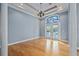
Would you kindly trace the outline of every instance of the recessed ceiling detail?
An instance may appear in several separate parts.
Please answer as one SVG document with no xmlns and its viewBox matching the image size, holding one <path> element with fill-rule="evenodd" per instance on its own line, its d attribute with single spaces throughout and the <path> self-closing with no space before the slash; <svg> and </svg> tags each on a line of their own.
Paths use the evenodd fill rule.
<svg viewBox="0 0 79 59">
<path fill-rule="evenodd" d="M 24 10 L 30 14 L 35 16 L 36 17 L 41 18 L 46 16 L 50 14 L 56 13 L 60 12 L 59 13 L 63 12 L 68 11 L 68 4 L 66 2 L 65 4 L 61 3 L 13 3 L 15 4 L 11 4 L 18 7 Z"/>
</svg>

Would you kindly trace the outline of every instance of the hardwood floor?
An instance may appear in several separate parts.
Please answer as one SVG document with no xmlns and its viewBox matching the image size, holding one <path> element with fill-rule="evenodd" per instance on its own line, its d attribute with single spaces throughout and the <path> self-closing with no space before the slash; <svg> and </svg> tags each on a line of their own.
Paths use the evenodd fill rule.
<svg viewBox="0 0 79 59">
<path fill-rule="evenodd" d="M 33 39 L 35 40 L 31 40 L 26 42 L 20 43 L 13 45 L 9 46 L 8 48 L 8 52 L 9 54 L 7 55 L 12 56 L 66 56 L 70 55 L 69 48 L 68 44 L 64 43 L 60 41 L 58 41 L 47 39 Z"/>
</svg>

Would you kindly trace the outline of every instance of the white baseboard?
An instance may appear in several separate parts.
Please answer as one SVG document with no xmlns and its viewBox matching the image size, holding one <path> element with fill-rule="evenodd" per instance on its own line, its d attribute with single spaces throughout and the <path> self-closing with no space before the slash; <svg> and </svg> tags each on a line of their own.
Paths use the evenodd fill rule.
<svg viewBox="0 0 79 59">
<path fill-rule="evenodd" d="M 13 45 L 18 43 L 22 43 L 23 42 L 32 40 L 40 38 L 41 37 L 35 37 L 31 38 L 20 41 L 8 44 L 8 46 Z M 60 39 L 60 41 L 67 42 L 69 41 L 63 40 Z M 76 49 L 79 50 L 79 47 Z M 1 45 L 0 47 L 1 49 Z M 44 38 L 44 37 L 43 36 L 43 38 Z"/>
<path fill-rule="evenodd" d="M 69 42 L 66 40 L 59 39 L 59 40 L 65 42 Z"/>
<path fill-rule="evenodd" d="M 69 42 L 66 40 L 59 39 L 59 41 L 61 41 L 67 43 Z M 68 43 L 68 47 L 71 47 L 69 45 Z"/>
<path fill-rule="evenodd" d="M 38 37 L 34 37 L 32 38 L 31 38 L 20 41 L 8 44 L 8 46 L 13 45 L 15 44 L 24 42 L 36 39 L 40 38 Z"/>
<path fill-rule="evenodd" d="M 68 42 L 67 40 L 63 40 L 59 39 L 61 40 L 59 41 Z M 77 47 L 77 50 L 79 50 L 79 47 Z"/>
<path fill-rule="evenodd" d="M 45 36 L 40 36 L 40 38 L 45 39 Z"/>
</svg>

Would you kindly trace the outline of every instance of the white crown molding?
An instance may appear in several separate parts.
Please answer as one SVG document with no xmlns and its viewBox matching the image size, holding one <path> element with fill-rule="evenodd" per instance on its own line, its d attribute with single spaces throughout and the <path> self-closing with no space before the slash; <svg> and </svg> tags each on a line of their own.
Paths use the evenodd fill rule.
<svg viewBox="0 0 79 59">
<path fill-rule="evenodd" d="M 14 6 L 14 5 L 10 3 L 9 5 L 8 3 L 8 7 L 10 7 L 17 10 L 26 14 L 28 14 L 37 18 L 39 17 L 34 14 L 29 12 L 28 11 L 21 8 L 17 6 Z M 30 9 L 29 8 L 29 10 L 30 10 Z"/>
<path fill-rule="evenodd" d="M 11 4 L 10 2 L 9 7 L 10 7 L 20 11 L 33 16 L 37 18 L 41 18 L 38 16 L 37 17 L 37 13 L 40 12 L 33 6 L 28 3 L 24 3 L 24 9 L 18 7 L 17 3 Z M 50 16 L 56 13 L 61 12 L 56 10 L 54 11 L 53 9 L 51 10 L 50 11 L 45 13 L 45 16 L 41 17 L 43 18 L 47 16 Z M 62 9 L 62 11 L 63 11 L 63 10 Z"/>
<path fill-rule="evenodd" d="M 25 5 L 33 9 L 34 11 L 39 12 L 39 10 L 38 10 L 34 7 L 28 3 L 25 3 Z"/>
</svg>

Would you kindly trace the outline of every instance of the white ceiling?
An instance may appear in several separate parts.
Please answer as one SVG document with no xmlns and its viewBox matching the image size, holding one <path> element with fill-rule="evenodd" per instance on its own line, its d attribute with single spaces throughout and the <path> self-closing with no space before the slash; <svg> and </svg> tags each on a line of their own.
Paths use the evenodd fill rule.
<svg viewBox="0 0 79 59">
<path fill-rule="evenodd" d="M 15 4 L 10 4 L 14 6 L 15 6 L 24 10 L 28 13 L 36 17 L 39 17 L 36 15 L 40 12 L 38 11 L 41 10 L 43 11 L 51 8 L 52 7 L 57 6 L 57 9 L 53 9 L 46 12 L 44 13 L 47 15 L 55 13 L 59 13 L 63 12 L 68 11 L 68 3 L 41 3 L 41 5 L 40 7 L 40 3 L 13 3 Z"/>
<path fill-rule="evenodd" d="M 47 3 L 42 3 L 41 6 L 41 10 L 45 10 L 50 8 L 56 5 L 57 4 L 53 4 L 51 5 Z M 40 3 L 28 3 L 37 9 L 38 10 L 40 10 Z"/>
</svg>

